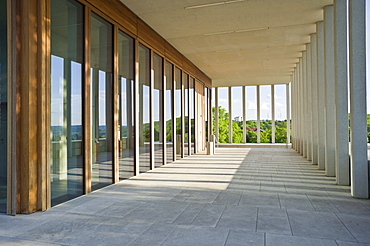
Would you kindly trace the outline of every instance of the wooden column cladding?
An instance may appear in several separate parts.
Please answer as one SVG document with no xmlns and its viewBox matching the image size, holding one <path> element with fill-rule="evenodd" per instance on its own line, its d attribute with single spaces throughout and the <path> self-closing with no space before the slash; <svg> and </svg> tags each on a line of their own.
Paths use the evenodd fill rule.
<svg viewBox="0 0 370 246">
<path fill-rule="evenodd" d="M 15 140 L 15 150 L 17 158 L 15 162 L 16 170 L 16 203 L 15 207 L 16 213 L 30 213 L 40 210 L 45 210 L 50 207 L 49 198 L 49 183 L 48 170 L 50 143 L 50 124 L 49 120 L 50 110 L 50 91 L 49 87 L 50 75 L 50 65 L 49 4 L 49 0 L 20 0 L 13 5 L 16 21 L 15 43 L 11 43 L 16 55 L 13 60 L 11 69 L 15 71 L 12 82 L 16 88 L 15 103 L 16 111 L 12 116 L 16 123 L 16 128 L 17 136 Z"/>
<path fill-rule="evenodd" d="M 89 9 L 85 6 L 84 15 L 84 30 L 85 28 L 84 37 L 84 68 L 84 72 L 83 95 L 85 100 L 83 100 L 83 134 L 84 146 L 83 150 L 84 152 L 83 157 L 84 169 L 83 173 L 84 187 L 84 194 L 91 192 L 91 160 L 92 162 L 91 155 L 92 148 L 91 145 L 91 98 L 91 82 L 90 59 L 90 34 L 90 23 L 91 13 Z"/>
</svg>

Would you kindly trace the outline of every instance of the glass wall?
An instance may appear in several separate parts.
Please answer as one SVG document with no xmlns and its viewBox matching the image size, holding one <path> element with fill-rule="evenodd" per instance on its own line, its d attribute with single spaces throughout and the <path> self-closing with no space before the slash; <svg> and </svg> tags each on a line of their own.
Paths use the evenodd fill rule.
<svg viewBox="0 0 370 246">
<path fill-rule="evenodd" d="M 153 58 L 154 83 L 153 106 L 154 130 L 154 153 L 155 167 L 158 167 L 164 164 L 163 161 L 163 142 L 164 138 L 163 123 L 163 58 L 156 54 L 155 54 Z"/>
<path fill-rule="evenodd" d="M 134 105 L 133 101 L 134 97 L 134 39 L 120 31 L 118 34 L 118 80 L 118 110 L 119 114 L 118 121 L 118 126 L 119 168 L 119 175 L 120 179 L 125 179 L 134 175 Z"/>
<path fill-rule="evenodd" d="M 256 86 L 247 86 L 246 91 L 246 106 L 247 110 L 246 123 L 246 142 L 249 143 L 257 143 L 257 99 L 256 97 L 257 93 Z"/>
<path fill-rule="evenodd" d="M 257 86 L 245 86 L 246 92 L 246 98 L 244 102 L 242 93 L 243 87 L 220 87 L 218 88 L 219 94 L 219 136 L 220 142 L 227 143 L 228 135 L 228 129 L 229 115 L 232 117 L 233 143 L 243 143 L 243 121 L 242 117 L 243 113 L 243 104 L 245 104 L 246 110 L 246 143 L 257 143 L 257 110 L 260 110 L 261 139 L 261 143 L 271 143 L 272 131 L 272 89 L 271 85 L 260 85 L 260 108 L 257 109 Z M 287 110 L 286 91 L 288 85 L 275 85 L 274 95 L 275 111 L 275 143 L 286 143 Z M 229 107 L 228 89 L 232 89 L 232 110 L 231 115 L 225 110 Z M 212 100 L 212 107 L 215 107 L 215 100 Z M 215 126 L 213 126 L 214 132 L 216 131 Z M 214 93 L 214 87 L 212 91 Z"/>
<path fill-rule="evenodd" d="M 112 178 L 113 170 L 112 166 L 113 154 L 113 107 L 112 103 L 113 99 L 112 81 L 113 67 L 112 68 L 113 54 L 112 40 L 113 34 L 113 26 L 109 23 L 97 15 L 93 13 L 91 17 L 91 84 L 91 104 L 92 126 L 91 130 L 92 134 L 92 189 L 94 190 L 112 183 Z"/>
<path fill-rule="evenodd" d="M 232 123 L 232 127 L 233 143 L 242 143 L 243 141 L 243 133 L 242 129 L 243 125 L 242 101 L 242 87 L 238 86 L 240 87 L 231 87 L 232 91 L 232 114 L 231 116 L 233 121 Z"/>
<path fill-rule="evenodd" d="M 261 143 L 271 143 L 272 130 L 271 125 L 272 125 L 271 96 L 271 85 L 263 85 L 261 86 L 260 87 L 260 115 L 261 137 Z"/>
<path fill-rule="evenodd" d="M 219 139 L 218 139 L 220 143 L 229 143 L 229 110 L 228 91 L 229 87 L 219 87 L 219 92 L 218 90 L 219 97 L 219 101 L 218 99 L 219 105 L 218 104 L 219 109 Z"/>
<path fill-rule="evenodd" d="M 140 172 L 145 172 L 150 170 L 150 143 L 151 139 L 150 134 L 150 50 L 144 46 L 140 44 L 139 47 L 139 105 L 138 109 L 139 113 L 139 154 Z"/>
<path fill-rule="evenodd" d="M 288 85 L 275 85 L 275 142 L 278 143 L 286 143 L 287 125 L 287 116 L 286 97 L 286 86 L 290 86 Z"/>
<path fill-rule="evenodd" d="M 189 154 L 189 76 L 188 74 L 184 74 L 184 79 L 183 83 L 184 87 L 184 130 L 185 135 L 184 136 L 184 156 L 188 156 Z"/>
<path fill-rule="evenodd" d="M 194 78 L 191 77 L 189 83 L 189 107 L 190 125 L 190 153 L 193 154 L 195 153 L 195 82 Z"/>
<path fill-rule="evenodd" d="M 83 52 L 83 6 L 75 1 L 61 0 L 52 0 L 51 3 L 51 110 L 51 142 L 50 146 L 51 150 L 51 204 L 54 205 L 83 194 L 83 134 L 82 117 L 83 113 L 82 104 L 82 96 Z"/>
<path fill-rule="evenodd" d="M 7 73 L 8 65 L 7 58 L 8 60 L 7 51 L 7 1 L 0 1 L 0 212 L 6 212 L 7 183 Z"/>
<path fill-rule="evenodd" d="M 174 139 L 173 129 L 174 125 L 173 120 L 173 72 L 173 66 L 170 62 L 166 62 L 166 120 L 166 143 L 167 159 L 167 163 L 170 163 L 174 161 L 174 151 L 173 147 L 174 147 L 173 143 Z"/>
<path fill-rule="evenodd" d="M 175 110 L 176 116 L 175 114 L 176 122 L 176 159 L 180 159 L 182 155 L 183 146 L 182 145 L 182 71 L 176 67 L 175 72 L 175 82 L 176 80 L 175 96 L 176 106 Z"/>
</svg>

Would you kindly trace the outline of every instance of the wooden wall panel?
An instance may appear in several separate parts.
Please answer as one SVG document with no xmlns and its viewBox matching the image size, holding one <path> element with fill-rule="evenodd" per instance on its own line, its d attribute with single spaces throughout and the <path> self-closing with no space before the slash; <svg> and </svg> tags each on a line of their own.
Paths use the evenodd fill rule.
<svg viewBox="0 0 370 246">
<path fill-rule="evenodd" d="M 173 63 L 177 66 L 182 68 L 183 66 L 183 55 L 175 49 L 172 45 L 167 42 L 165 44 L 165 53 L 166 59 Z"/>
<path fill-rule="evenodd" d="M 161 54 L 159 55 L 164 55 L 165 53 L 165 40 L 156 32 L 143 21 L 139 18 L 138 19 L 138 35 L 139 41 L 140 41 L 144 44 L 145 44 L 150 48 L 152 48 L 155 52 Z"/>
</svg>

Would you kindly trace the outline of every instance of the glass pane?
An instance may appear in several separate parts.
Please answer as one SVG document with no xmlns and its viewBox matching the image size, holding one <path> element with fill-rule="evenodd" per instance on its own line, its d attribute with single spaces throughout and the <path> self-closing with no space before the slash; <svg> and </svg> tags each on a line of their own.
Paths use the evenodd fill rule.
<svg viewBox="0 0 370 246">
<path fill-rule="evenodd" d="M 175 111 L 176 113 L 176 158 L 179 159 L 181 158 L 182 144 L 182 121 L 181 123 L 182 115 L 182 110 L 181 112 L 182 106 L 182 72 L 180 69 L 176 68 L 175 75 L 176 73 L 176 89 L 175 93 L 176 107 Z"/>
<path fill-rule="evenodd" d="M 218 99 L 219 105 L 219 139 L 218 139 L 220 143 L 229 143 L 229 115 L 228 110 L 229 112 L 228 93 L 228 87 L 219 87 L 219 101 Z"/>
<path fill-rule="evenodd" d="M 189 88 L 189 111 L 191 127 L 190 126 L 191 134 L 190 132 L 191 139 L 190 137 L 191 149 L 191 154 L 194 154 L 195 152 L 195 110 L 195 82 L 194 78 L 192 78 L 190 79 Z"/>
<path fill-rule="evenodd" d="M 183 83 L 184 87 L 184 130 L 184 155 L 187 156 L 189 155 L 189 75 L 187 74 L 185 74 Z"/>
<path fill-rule="evenodd" d="M 271 131 L 272 133 L 271 127 L 272 123 L 271 102 L 271 85 L 262 85 L 264 86 L 260 86 L 260 113 L 261 136 L 261 143 L 271 143 Z"/>
<path fill-rule="evenodd" d="M 91 24 L 91 90 L 92 134 L 92 189 L 94 190 L 112 183 L 112 177 L 113 171 L 112 167 L 113 153 L 113 113 L 112 100 L 113 102 L 112 77 L 113 70 L 112 65 L 112 57 L 113 53 L 112 44 L 112 25 L 100 17 L 92 13 Z"/>
<path fill-rule="evenodd" d="M 256 86 L 247 86 L 246 91 L 246 101 L 247 107 L 246 105 L 247 110 L 246 123 L 246 143 L 257 143 L 257 107 L 256 92 L 257 94 Z"/>
<path fill-rule="evenodd" d="M 166 137 L 167 159 L 167 163 L 169 163 L 173 162 L 174 158 L 173 141 L 174 136 L 173 131 L 174 124 L 173 121 L 173 66 L 170 62 L 166 62 Z"/>
<path fill-rule="evenodd" d="M 154 133 L 154 149 L 155 167 L 158 167 L 164 164 L 163 161 L 163 140 L 164 136 L 163 127 L 163 58 L 155 54 L 153 59 L 154 67 L 154 96 L 153 101 Z"/>
<path fill-rule="evenodd" d="M 242 87 L 231 87 L 232 91 L 232 118 L 233 122 L 232 123 L 232 127 L 233 143 L 242 143 L 243 141 L 243 132 L 242 128 L 243 126 L 242 99 Z"/>
<path fill-rule="evenodd" d="M 8 70 L 7 63 L 7 10 L 7 1 L 0 1 L 0 212 L 6 212 L 7 185 L 7 68 Z"/>
<path fill-rule="evenodd" d="M 83 6 L 74 1 L 62 0 L 52 0 L 51 3 L 51 154 L 51 204 L 55 205 L 75 197 L 83 194 L 83 149 L 82 102 L 83 44 Z"/>
<path fill-rule="evenodd" d="M 145 172 L 150 170 L 150 107 L 150 50 L 141 44 L 139 47 L 139 135 L 139 154 L 140 172 Z"/>
<path fill-rule="evenodd" d="M 119 157 L 119 175 L 120 179 L 125 179 L 134 176 L 134 116 L 133 118 L 134 110 L 133 96 L 134 94 L 134 39 L 120 31 L 118 35 L 118 63 L 119 71 L 118 80 L 119 78 L 118 87 L 119 85 L 118 94 L 118 110 L 119 114 L 118 121 L 118 135 Z"/>
<path fill-rule="evenodd" d="M 286 86 L 288 85 L 275 85 L 275 142 L 278 143 L 286 143 L 286 135 L 287 131 L 286 127 L 287 123 L 286 100 Z"/>
</svg>

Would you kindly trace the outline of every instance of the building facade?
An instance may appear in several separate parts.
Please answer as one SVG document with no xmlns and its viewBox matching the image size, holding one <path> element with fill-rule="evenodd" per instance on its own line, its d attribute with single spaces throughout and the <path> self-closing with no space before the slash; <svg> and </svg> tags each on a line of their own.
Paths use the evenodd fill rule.
<svg viewBox="0 0 370 246">
<path fill-rule="evenodd" d="M 0 211 L 12 214 L 41 211 L 63 202 L 204 150 L 209 131 L 212 80 L 119 1 L 79 0 L 42 0 L 22 1 L 2 0 L 0 4 L 1 17 L 0 70 L 1 92 L 0 191 Z"/>
</svg>

